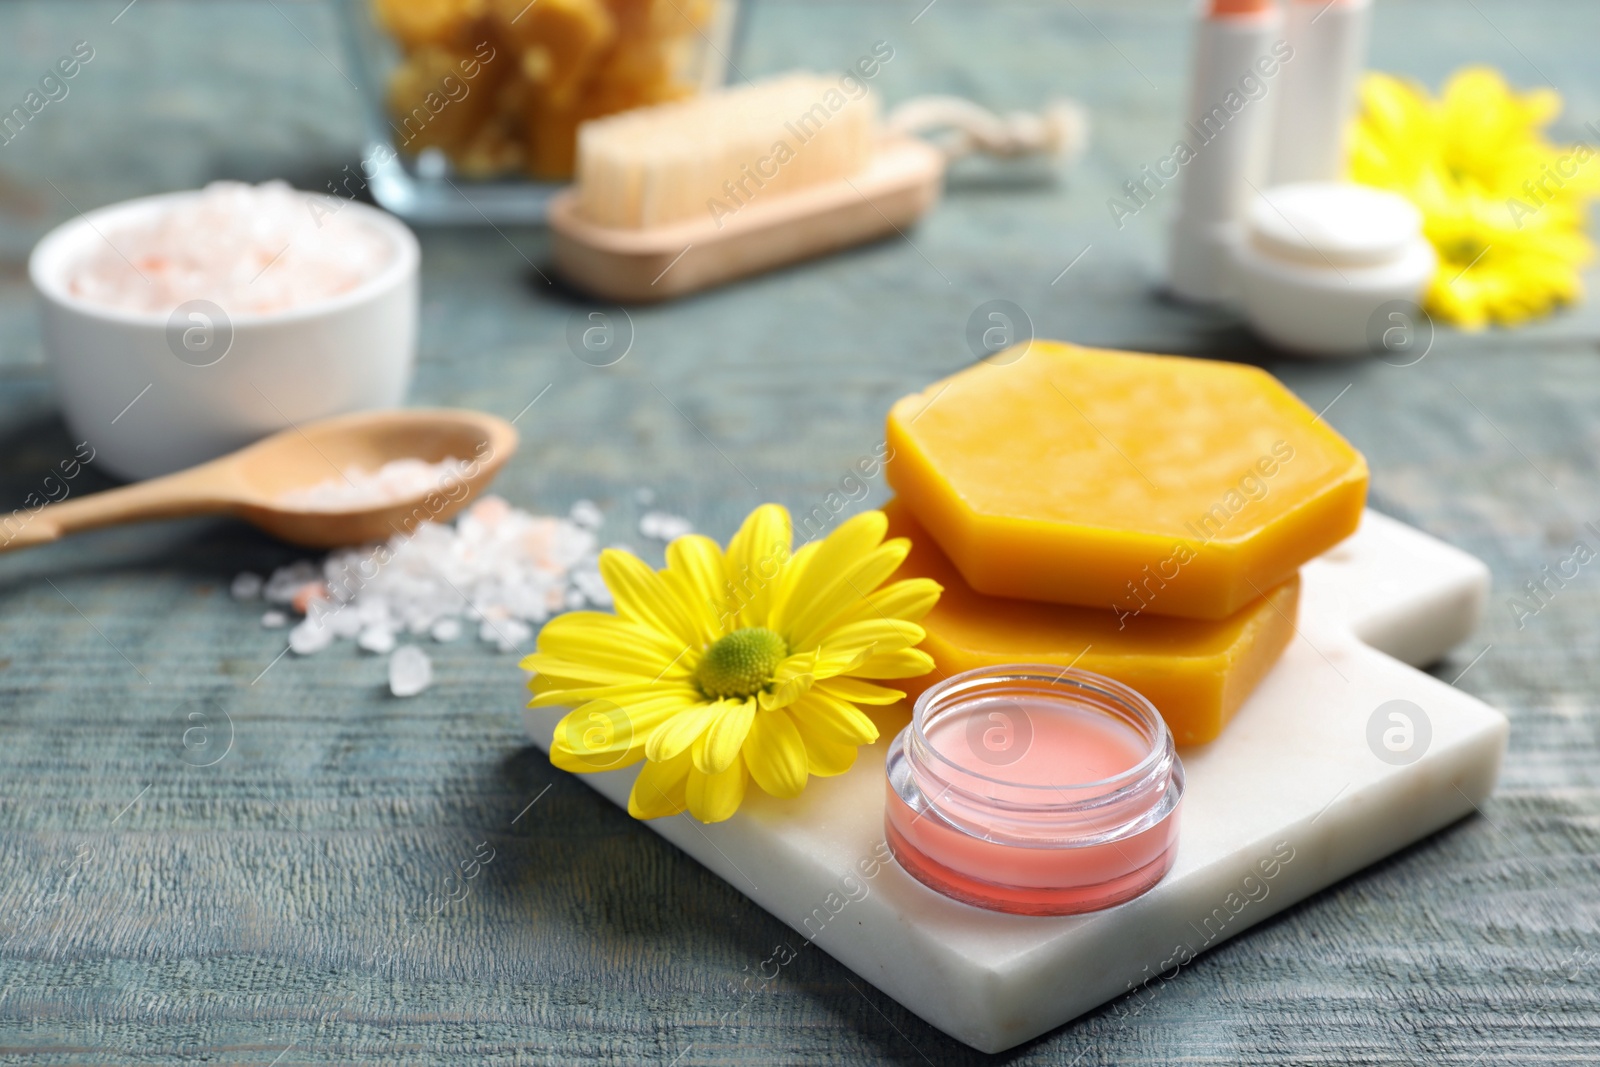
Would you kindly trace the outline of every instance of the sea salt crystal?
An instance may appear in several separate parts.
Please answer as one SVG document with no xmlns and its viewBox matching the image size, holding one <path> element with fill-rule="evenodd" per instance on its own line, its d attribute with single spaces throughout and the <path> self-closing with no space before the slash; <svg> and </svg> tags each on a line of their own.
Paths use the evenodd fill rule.
<svg viewBox="0 0 1600 1067">
<path fill-rule="evenodd" d="M 275 570 L 264 586 L 263 595 L 268 602 L 286 605 L 292 603 L 295 594 L 308 583 L 320 577 L 320 572 L 315 564 L 307 560 L 302 560 Z"/>
<path fill-rule="evenodd" d="M 574 588 L 585 599 L 599 608 L 609 608 L 613 606 L 613 600 L 609 590 L 598 570 L 575 570 L 571 576 Z"/>
<path fill-rule="evenodd" d="M 263 614 L 260 621 L 262 626 L 269 629 L 278 629 L 287 625 L 289 620 L 288 614 L 280 610 L 272 609 Z"/>
<path fill-rule="evenodd" d="M 335 632 L 320 619 L 307 618 L 292 628 L 289 634 L 289 647 L 298 655 L 311 655 L 328 647 L 337 638 Z"/>
<path fill-rule="evenodd" d="M 487 643 L 493 643 L 502 653 L 518 649 L 532 636 L 532 628 L 521 620 L 509 618 L 497 621 L 485 619 L 480 628 L 480 639 Z"/>
<path fill-rule="evenodd" d="M 356 639 L 366 628 L 356 612 L 335 607 L 325 612 L 325 624 L 332 630 L 336 637 L 347 640 Z"/>
<path fill-rule="evenodd" d="M 540 516 L 512 507 L 499 497 L 481 497 L 451 524 L 421 523 L 409 536 L 398 534 L 387 543 L 335 551 L 318 566 L 302 560 L 270 575 L 263 588 L 270 603 L 292 605 L 301 589 L 313 587 L 320 596 L 299 598 L 309 616 L 297 629 L 291 644 L 299 654 L 310 654 L 341 638 L 355 640 L 364 648 L 385 643 L 376 633 L 384 630 L 398 643 L 399 634 L 429 636 L 441 643 L 459 639 L 466 624 L 475 627 L 481 641 L 503 652 L 529 647 L 535 627 L 553 615 L 589 604 L 606 607 L 612 603 L 598 572 L 598 542 L 594 532 L 567 518 Z"/>
<path fill-rule="evenodd" d="M 580 499 L 573 504 L 569 512 L 569 517 L 573 523 L 586 529 L 596 529 L 603 524 L 603 515 L 600 509 L 593 501 L 586 499 Z"/>
<path fill-rule="evenodd" d="M 660 511 L 648 511 L 640 517 L 639 528 L 641 535 L 668 542 L 693 532 L 693 525 L 685 518 Z"/>
<path fill-rule="evenodd" d="M 142 220 L 110 230 L 69 270 L 67 284 L 75 296 L 102 306 L 165 315 L 187 301 L 205 298 L 231 315 L 272 313 L 320 302 L 349 291 L 378 275 L 397 253 L 388 237 L 331 198 L 297 191 L 279 180 L 256 186 L 237 182 L 216 182 Z"/>
<path fill-rule="evenodd" d="M 390 658 L 388 668 L 388 680 L 391 693 L 397 697 L 407 697 L 419 694 L 431 685 L 433 676 L 431 660 L 422 649 L 414 645 L 405 645 L 395 650 Z"/>
<path fill-rule="evenodd" d="M 234 599 L 241 600 L 255 599 L 260 596 L 265 583 L 262 576 L 253 572 L 245 571 L 235 576 L 230 585 L 230 594 Z"/>
<path fill-rule="evenodd" d="M 397 642 L 394 631 L 384 626 L 378 625 L 371 625 L 361 630 L 357 638 L 358 647 L 366 651 L 378 654 L 386 654 L 394 650 Z"/>
<path fill-rule="evenodd" d="M 403 458 L 388 462 L 374 470 L 353 466 L 326 480 L 280 494 L 276 501 L 280 507 L 316 511 L 344 511 L 386 506 L 401 501 L 420 499 L 431 493 L 446 491 L 458 491 L 468 464 L 463 460 L 452 458 L 433 463 L 413 458 Z"/>
</svg>

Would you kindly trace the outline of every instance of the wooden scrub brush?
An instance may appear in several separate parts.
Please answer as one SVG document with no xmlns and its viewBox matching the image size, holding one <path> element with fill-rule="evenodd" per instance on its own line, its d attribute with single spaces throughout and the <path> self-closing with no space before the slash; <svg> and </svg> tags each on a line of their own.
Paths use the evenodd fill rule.
<svg viewBox="0 0 1600 1067">
<path fill-rule="evenodd" d="M 687 100 L 631 111 L 585 123 L 578 132 L 576 183 L 553 199 L 549 209 L 555 267 L 569 282 L 597 296 L 628 303 L 667 299 L 908 229 L 938 199 L 947 161 L 976 150 L 995 155 L 1076 154 L 1084 143 L 1087 124 L 1080 108 L 1065 102 L 1040 115 L 996 116 L 963 99 L 932 97 L 909 101 L 882 123 L 876 96 L 858 80 L 796 73 Z M 945 130 L 935 145 L 911 135 Z"/>
</svg>

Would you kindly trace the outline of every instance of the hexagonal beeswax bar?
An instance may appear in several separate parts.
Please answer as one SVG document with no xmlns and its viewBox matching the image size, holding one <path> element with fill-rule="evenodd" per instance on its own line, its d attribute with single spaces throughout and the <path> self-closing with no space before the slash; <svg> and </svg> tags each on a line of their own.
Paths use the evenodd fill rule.
<svg viewBox="0 0 1600 1067">
<path fill-rule="evenodd" d="M 1205 360 L 1101 350 L 1041 341 L 1011 349 L 896 402 L 888 417 L 888 482 L 973 588 L 986 594 L 1100 608 L 1125 619 L 1147 614 L 1223 620 L 1289 579 L 1301 565 L 1354 532 L 1365 504 L 1368 474 L 1364 458 L 1273 377 L 1258 368 Z"/>
<path fill-rule="evenodd" d="M 920 622 L 927 634 L 920 647 L 935 658 L 935 671 L 918 679 L 903 679 L 890 683 L 913 699 L 924 689 L 959 672 L 979 667 L 1021 663 L 1073 665 L 1123 682 L 1149 698 L 1167 722 L 1179 746 L 1213 741 L 1281 654 L 1293 636 L 1301 586 L 1297 574 L 1223 620 L 1199 620 L 1147 615 L 1128 620 L 1103 610 L 990 597 L 974 591 L 902 505 L 894 499 L 885 506 L 892 536 L 910 537 L 913 549 L 893 579 L 928 576 L 945 587 L 936 607 Z"/>
</svg>

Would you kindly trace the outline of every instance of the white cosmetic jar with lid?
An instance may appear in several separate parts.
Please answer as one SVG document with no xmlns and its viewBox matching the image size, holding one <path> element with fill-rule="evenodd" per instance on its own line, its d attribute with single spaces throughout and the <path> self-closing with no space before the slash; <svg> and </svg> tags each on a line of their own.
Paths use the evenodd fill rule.
<svg viewBox="0 0 1600 1067">
<path fill-rule="evenodd" d="M 414 366 L 418 320 L 419 245 L 411 231 L 393 216 L 364 204 L 319 198 L 317 207 L 367 229 L 389 250 L 376 270 L 349 290 L 270 311 L 231 313 L 205 300 L 188 301 L 166 311 L 125 308 L 85 298 L 74 290 L 73 279 L 89 257 L 133 227 L 145 225 L 204 193 L 196 190 L 126 201 L 80 215 L 42 237 L 29 259 L 29 274 L 38 296 L 43 341 L 66 423 L 75 441 L 87 441 L 95 451 L 95 465 L 123 479 L 146 479 L 204 462 L 290 426 L 338 414 L 399 406 L 406 396 Z M 123 245 L 135 261 L 139 252 Z"/>
<path fill-rule="evenodd" d="M 1434 251 L 1422 233 L 1422 214 L 1398 194 L 1355 184 L 1308 182 L 1273 187 L 1257 197 L 1248 214 L 1246 234 L 1236 250 L 1237 286 L 1241 307 L 1255 332 L 1274 345 L 1309 356 L 1336 357 L 1364 354 L 1374 349 L 1373 324 L 1385 304 L 1418 302 L 1437 265 Z"/>
</svg>

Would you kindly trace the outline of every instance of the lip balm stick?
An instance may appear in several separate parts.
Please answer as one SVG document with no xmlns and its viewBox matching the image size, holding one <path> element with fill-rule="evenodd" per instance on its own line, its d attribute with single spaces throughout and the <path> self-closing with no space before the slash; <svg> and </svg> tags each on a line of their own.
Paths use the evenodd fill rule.
<svg viewBox="0 0 1600 1067">
<path fill-rule="evenodd" d="M 1357 85 L 1367 50 L 1371 0 L 1290 0 L 1285 36 L 1293 50 L 1293 61 L 1285 64 L 1281 74 L 1270 170 L 1272 185 L 1309 181 L 1338 181 L 1344 177 L 1347 131 L 1356 100 Z"/>
<path fill-rule="evenodd" d="M 1206 14 L 1197 27 L 1191 88 L 1183 136 L 1191 150 L 1180 180 L 1178 209 L 1169 246 L 1169 286 L 1174 295 L 1193 302 L 1214 303 L 1227 299 L 1232 291 L 1232 248 L 1253 193 L 1252 186 L 1261 187 L 1270 125 L 1271 89 L 1250 98 L 1248 87 L 1264 85 L 1255 64 L 1264 57 L 1271 58 L 1282 20 L 1273 0 L 1207 0 Z"/>
</svg>

